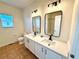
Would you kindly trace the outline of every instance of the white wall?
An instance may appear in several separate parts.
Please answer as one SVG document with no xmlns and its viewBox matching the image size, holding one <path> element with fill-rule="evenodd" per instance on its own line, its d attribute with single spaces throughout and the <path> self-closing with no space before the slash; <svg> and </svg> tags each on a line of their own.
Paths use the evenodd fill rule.
<svg viewBox="0 0 79 59">
<path fill-rule="evenodd" d="M 3 13 L 8 14 L 14 16 L 14 27 L 12 28 L 4 28 L 0 27 L 0 47 L 3 46 L 8 45 L 6 44 L 10 44 L 16 41 L 17 41 L 17 37 L 18 37 L 22 34 L 24 33 L 23 21 L 22 12 L 21 10 L 15 7 L 10 6 L 6 4 L 0 2 L 0 13 Z"/>
<path fill-rule="evenodd" d="M 61 30 L 61 34 L 59 38 L 54 38 L 57 39 L 67 41 L 68 41 L 70 32 L 71 23 L 73 10 L 74 2 L 74 0 L 62 0 L 62 1 L 58 6 L 54 7 L 54 6 L 49 8 L 47 7 L 48 3 L 48 0 L 38 0 L 34 2 L 30 5 L 24 9 L 24 13 L 25 27 L 25 31 L 28 33 L 32 32 L 32 11 L 34 11 L 36 9 L 40 10 L 38 11 L 40 16 L 41 16 L 41 30 L 42 32 L 40 33 L 44 34 L 44 17 L 46 13 L 52 12 L 60 10 L 64 11 L 63 12 L 63 16 Z"/>
</svg>

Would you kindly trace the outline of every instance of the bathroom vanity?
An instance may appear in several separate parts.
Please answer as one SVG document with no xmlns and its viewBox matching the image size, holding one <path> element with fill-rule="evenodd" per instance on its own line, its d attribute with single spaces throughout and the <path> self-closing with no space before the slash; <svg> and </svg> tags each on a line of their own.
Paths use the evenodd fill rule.
<svg viewBox="0 0 79 59">
<path fill-rule="evenodd" d="M 35 55 L 40 59 L 67 59 L 68 55 L 68 48 L 66 43 L 58 41 L 54 41 L 56 40 L 50 42 L 48 39 L 49 38 L 43 37 L 42 37 L 39 35 L 34 36 L 33 34 L 27 34 L 29 35 L 24 35 L 25 48 L 26 47 L 27 48 Z"/>
<path fill-rule="evenodd" d="M 45 35 L 48 35 L 43 37 L 40 35 L 37 35 L 38 32 L 40 34 L 41 32 L 41 17 L 39 16 L 32 17 L 32 31 L 35 33 L 33 34 L 24 35 L 25 48 L 26 47 L 27 48 L 35 55 L 40 59 L 67 59 L 68 55 L 68 51 L 69 53 L 67 45 L 65 42 L 59 41 L 54 39 L 53 37 L 58 38 L 60 37 L 61 27 L 62 22 L 61 24 L 62 18 L 62 11 L 58 11 L 56 12 L 48 13 L 45 15 L 45 19 L 44 24 L 45 25 L 44 28 Z M 50 38 L 46 37 L 49 36 L 50 36 Z"/>
</svg>

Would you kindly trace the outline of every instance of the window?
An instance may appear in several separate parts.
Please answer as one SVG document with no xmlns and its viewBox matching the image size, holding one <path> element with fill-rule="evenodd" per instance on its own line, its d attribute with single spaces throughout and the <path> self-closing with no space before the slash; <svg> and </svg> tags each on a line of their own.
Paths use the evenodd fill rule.
<svg viewBox="0 0 79 59">
<path fill-rule="evenodd" d="M 0 23 L 1 27 L 13 27 L 14 26 L 13 21 L 13 16 L 5 14 L 0 14 Z"/>
</svg>

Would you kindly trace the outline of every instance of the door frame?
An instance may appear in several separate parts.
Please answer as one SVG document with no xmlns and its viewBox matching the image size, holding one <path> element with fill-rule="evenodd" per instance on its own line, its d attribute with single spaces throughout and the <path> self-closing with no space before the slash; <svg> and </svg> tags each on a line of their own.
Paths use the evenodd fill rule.
<svg viewBox="0 0 79 59">
<path fill-rule="evenodd" d="M 78 43 L 79 43 L 79 36 L 78 35 L 79 35 L 79 24 L 78 23 L 79 22 L 79 0 L 75 0 L 75 3 L 74 3 L 74 8 L 73 8 L 72 24 L 71 24 L 70 38 L 69 39 L 70 39 L 69 45 L 70 45 L 69 59 L 73 59 L 73 58 L 71 58 L 71 56 L 70 55 L 72 54 L 75 55 L 75 57 L 77 57 L 76 54 L 78 51 L 77 51 Z M 75 58 L 74 59 L 75 59 Z"/>
</svg>

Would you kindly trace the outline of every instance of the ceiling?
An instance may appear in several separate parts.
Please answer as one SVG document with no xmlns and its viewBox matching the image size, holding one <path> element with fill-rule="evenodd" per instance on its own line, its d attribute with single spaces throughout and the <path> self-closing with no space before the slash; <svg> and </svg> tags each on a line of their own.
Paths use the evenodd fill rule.
<svg viewBox="0 0 79 59">
<path fill-rule="evenodd" d="M 0 0 L 0 2 L 6 3 L 6 4 L 20 8 L 24 8 L 29 5 L 34 1 L 36 0 Z"/>
</svg>

